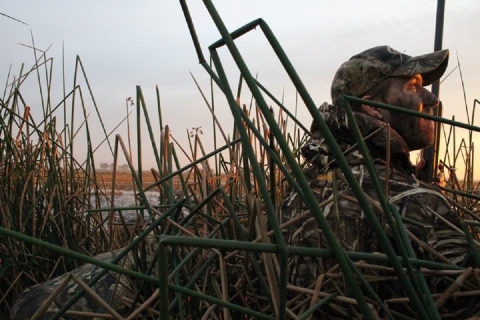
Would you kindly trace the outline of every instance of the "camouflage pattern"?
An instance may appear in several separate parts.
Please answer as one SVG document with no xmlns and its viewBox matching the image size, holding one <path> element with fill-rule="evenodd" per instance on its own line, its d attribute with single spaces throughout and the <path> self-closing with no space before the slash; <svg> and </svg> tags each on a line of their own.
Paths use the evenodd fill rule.
<svg viewBox="0 0 480 320">
<path fill-rule="evenodd" d="M 398 76 L 412 76 L 417 74 L 421 74 L 424 81 L 423 85 L 427 86 L 438 80 L 447 68 L 449 52 L 448 50 L 443 50 L 415 57 L 400 53 L 388 46 L 378 46 L 362 52 L 350 58 L 347 62 L 343 63 L 336 73 L 333 80 L 331 90 L 331 95 L 333 104 L 338 105 L 343 105 L 342 99 L 344 95 L 349 95 L 357 97 L 361 97 L 368 91 L 383 80 L 389 77 Z"/>
<path fill-rule="evenodd" d="M 10 319 L 15 320 L 20 320 L 31 319 L 44 302 L 51 297 L 55 290 L 68 275 L 73 274 L 86 284 L 90 279 L 103 270 L 102 268 L 92 264 L 86 264 L 68 273 L 46 282 L 38 284 L 27 289 L 22 293 L 14 305 L 11 312 Z M 132 281 L 128 277 L 121 275 L 117 285 L 115 285 L 117 280 L 117 275 L 112 273 L 106 273 L 92 288 L 95 293 L 104 300 L 117 312 L 123 317 L 127 316 L 128 309 L 127 305 L 122 302 L 121 298 L 125 297 L 133 299 L 135 294 Z M 50 319 L 81 287 L 71 278 L 65 288 L 61 291 L 50 305 L 45 313 L 38 319 L 43 320 Z M 98 313 L 107 313 L 90 294 L 85 293 L 69 310 L 76 311 Z M 113 253 L 106 253 L 95 256 L 96 260 L 111 261 L 117 251 Z M 61 318 L 69 320 L 85 319 L 85 316 L 68 315 L 66 314 Z M 133 261 L 127 254 L 124 268 L 128 268 Z"/>
<path fill-rule="evenodd" d="M 387 126 L 366 141 L 373 159 L 382 184 L 386 185 L 386 179 L 388 175 L 388 198 L 390 203 L 395 205 L 402 216 L 418 223 L 405 223 L 406 228 L 417 237 L 453 263 L 459 265 L 465 260 L 469 247 L 463 232 L 459 231 L 459 219 L 443 195 L 433 186 L 425 184 L 417 180 L 414 175 L 414 168 L 409 159 L 408 147 L 400 135 L 390 128 L 391 167 L 387 167 L 385 161 L 387 141 Z M 309 163 L 304 172 L 323 212 L 338 241 L 346 250 L 365 252 L 382 252 L 382 248 L 370 223 L 357 203 L 356 198 L 337 165 L 322 135 L 313 123 L 311 137 L 301 149 L 302 154 Z M 319 109 L 342 150 L 346 152 L 346 157 L 356 178 L 364 191 L 374 202 L 373 209 L 388 235 L 391 235 L 383 214 L 370 176 L 364 164 L 363 157 L 358 149 L 347 150 L 355 143 L 344 109 L 324 103 Z M 288 245 L 329 249 L 322 230 L 296 192 L 290 191 L 282 204 L 282 218 L 284 223 L 295 221 L 283 230 Z M 296 256 L 290 269 L 291 283 L 306 288 L 313 286 L 321 274 L 325 273 L 336 264 L 336 260 Z M 386 124 L 365 114 L 354 113 L 355 119 L 364 138 Z M 412 242 L 417 257 L 435 261 L 439 260 Z M 297 219 L 301 214 L 306 215 L 301 219 Z"/>
</svg>

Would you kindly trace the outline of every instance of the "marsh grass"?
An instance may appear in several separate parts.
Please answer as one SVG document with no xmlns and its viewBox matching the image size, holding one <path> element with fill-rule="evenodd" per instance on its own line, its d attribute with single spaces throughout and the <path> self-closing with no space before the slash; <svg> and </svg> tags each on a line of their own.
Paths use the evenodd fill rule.
<svg viewBox="0 0 480 320">
<path fill-rule="evenodd" d="M 2 318 L 8 318 L 11 307 L 24 289 L 57 277 L 83 264 L 86 260 L 44 247 L 42 241 L 87 257 L 125 247 L 160 215 L 164 219 L 162 229 L 156 227 L 149 235 L 185 235 L 191 237 L 233 239 L 253 237 L 255 224 L 245 227 L 253 222 L 248 217 L 254 212 L 261 217 L 261 199 L 250 196 L 257 193 L 257 181 L 248 168 L 237 128 L 228 131 L 221 127 L 209 102 L 205 99 L 206 108 L 211 112 L 219 147 L 214 151 L 207 154 L 199 131 L 188 132 L 189 144 L 186 148 L 178 144 L 167 125 L 163 125 L 158 87 L 157 115 L 161 128 L 152 128 L 141 88 L 137 87 L 136 101 L 130 105 L 134 107 L 134 125 L 129 124 L 129 134 L 125 144 L 123 137 L 107 135 L 98 108 L 95 106 L 105 136 L 102 143 L 108 143 L 107 136 L 115 142 L 110 146 L 115 169 L 120 161 L 129 163 L 130 173 L 97 171 L 93 148 L 99 142 L 91 140 L 89 119 L 84 102 L 83 92 L 88 91 L 91 99 L 95 101 L 80 59 L 76 60 L 73 91 L 64 88 L 65 98 L 54 104 L 50 91 L 53 59 L 47 58 L 45 52 L 33 48 L 36 62 L 32 68 L 17 78 L 9 78 L 0 109 L 0 149 L 2 173 L 0 179 L 0 225 L 5 230 L 31 237 L 33 243 L 2 235 L 0 243 L 0 307 Z M 221 282 L 217 285 L 215 277 L 211 284 L 225 301 L 229 300 L 229 282 L 241 265 L 230 268 L 242 253 L 234 253 L 223 262 L 223 252 L 197 249 L 178 249 L 170 250 L 169 259 L 170 280 L 187 288 L 197 288 L 205 294 L 209 289 L 206 282 L 212 281 L 208 275 L 220 274 Z M 272 163 L 264 148 L 249 130 L 251 140 L 264 174 L 262 178 L 269 183 L 278 207 L 285 185 L 282 173 L 275 169 L 271 175 Z M 132 314 L 138 313 L 155 318 L 158 301 L 140 305 L 157 293 L 151 283 L 139 281 L 135 299 L 123 302 L 130 306 Z M 128 253 L 136 257 L 134 271 L 155 275 L 157 269 L 147 263 L 157 256 L 146 241 Z M 142 148 L 135 155 L 131 151 L 131 136 L 136 136 L 139 147 L 145 133 L 141 128 L 145 128 L 152 145 L 143 144 L 143 148 L 152 148 L 156 163 L 147 178 L 142 172 Z M 24 101 L 22 91 L 24 82 L 36 78 L 41 93 L 42 117 L 35 119 L 28 106 L 37 103 Z M 252 114 L 254 128 L 270 141 L 280 158 L 282 153 L 275 144 L 257 106 L 242 106 L 244 112 Z M 118 193 L 107 190 L 122 190 L 126 184 L 136 189 L 136 205 L 132 207 L 116 207 Z M 183 208 L 164 218 L 161 213 L 183 198 Z M 148 204 L 144 192 L 155 189 L 159 194 L 158 202 Z M 207 303 L 208 312 L 214 312 L 213 304 L 198 301 L 190 308 L 199 308 L 193 313 L 198 315 Z M 137 213 L 133 223 L 124 219 L 123 211 L 133 209 Z M 87 140 L 87 153 L 84 159 L 75 158 L 76 149 L 83 147 Z M 284 113 L 279 112 L 277 121 L 288 137 Z M 191 163 L 187 166 L 181 167 L 176 152 L 180 152 Z M 192 282 L 187 285 L 187 279 L 203 279 L 203 290 Z M 84 118 L 76 118 L 78 108 Z M 60 125 L 59 117 L 64 117 L 65 125 Z M 108 208 L 101 208 L 100 203 L 109 203 Z M 183 302 L 169 306 L 175 310 Z M 255 259 L 256 270 L 261 273 L 260 267 Z M 83 86 L 78 84 L 82 77 L 85 81 Z M 160 141 L 154 140 L 160 131 Z M 292 149 L 296 148 L 291 137 Z"/>
<path fill-rule="evenodd" d="M 80 87 L 76 88 L 54 107 L 50 98 L 51 75 L 53 59 L 47 59 L 44 52 L 40 57 L 35 56 L 36 62 L 31 69 L 23 74 L 23 65 L 18 78 L 8 78 L 8 83 L 0 106 L 0 224 L 3 228 L 23 234 L 79 252 L 90 255 L 107 251 L 121 245 L 120 243 L 109 245 L 107 232 L 99 214 L 87 214 L 88 210 L 95 208 L 99 198 L 104 196 L 98 187 L 94 168 L 93 155 L 89 155 L 84 166 L 73 155 L 75 135 L 73 123 L 60 128 L 56 114 L 61 110 L 67 114 L 66 100 L 79 94 Z M 53 278 L 79 266 L 82 263 L 37 246 L 2 236 L 0 243 L 1 266 L 0 271 L 0 309 L 3 313 L 1 318 L 7 318 L 10 307 L 19 293 L 29 286 Z M 34 118 L 22 94 L 22 85 L 31 77 L 34 81 L 36 75 L 41 95 L 41 101 L 30 102 L 37 107 L 41 107 L 43 116 L 40 120 Z M 81 62 L 77 59 L 77 68 Z"/>
<path fill-rule="evenodd" d="M 77 58 L 72 91 L 64 90 L 65 98 L 54 105 L 50 93 L 52 60 L 34 50 L 36 62 L 32 69 L 9 82 L 0 109 L 0 226 L 0 309 L 2 318 L 7 318 L 13 303 L 24 289 L 66 273 L 87 261 L 133 278 L 135 293 L 121 300 L 128 310 L 128 319 L 245 319 L 308 318 L 316 308 L 325 304 L 341 318 L 364 318 L 384 312 L 385 317 L 402 319 L 415 316 L 419 310 L 412 307 L 409 295 L 402 291 L 387 302 L 377 301 L 368 289 L 382 282 L 399 282 L 402 276 L 394 267 L 396 262 L 384 255 L 370 254 L 350 255 L 348 270 L 340 263 L 319 279 L 315 287 L 303 288 L 295 286 L 286 280 L 286 269 L 292 267 L 292 256 L 330 254 L 306 248 L 286 248 L 280 230 L 293 221 L 280 225 L 280 207 L 288 183 L 301 190 L 299 171 L 304 164 L 298 151 L 310 132 L 269 91 L 243 70 L 234 95 L 221 76 L 221 66 L 210 51 L 219 77 L 203 58 L 185 2 L 181 1 L 201 62 L 213 78 L 207 94 L 193 78 L 212 118 L 214 150 L 208 152 L 199 130 L 186 131 L 189 141 L 188 146 L 181 146 L 163 121 L 159 87 L 155 108 L 148 107 L 141 88 L 137 86 L 135 99 L 125 101 L 134 110 L 126 118 L 130 133 L 125 138 L 106 131 L 80 59 Z M 453 207 L 467 221 L 464 232 L 475 231 L 471 240 L 472 255 L 478 258 L 475 223 L 479 221 L 477 187 L 473 182 L 474 148 L 472 135 L 457 144 L 454 127 L 442 130 L 445 140 L 445 155 L 440 158 L 446 166 L 444 190 Z M 446 257 L 436 257 L 444 263 L 411 259 L 419 278 L 425 277 L 432 281 L 444 280 L 451 287 L 443 292 L 418 292 L 431 298 L 439 310 L 423 310 L 433 319 L 467 314 L 468 310 L 451 310 L 444 306 L 450 297 L 479 294 L 480 290 L 480 274 L 477 268 L 453 268 Z M 131 170 L 125 181 L 130 179 L 136 193 L 136 204 L 131 207 L 119 207 L 116 192 L 120 187 L 119 173 L 97 172 L 94 151 L 98 142 L 90 138 L 91 123 L 84 105 L 84 92 L 90 93 L 103 134 L 103 142 L 109 145 L 114 165 L 126 162 Z M 34 119 L 22 95 L 22 82 L 36 75 L 38 79 L 43 114 L 40 120 Z M 216 117 L 213 90 L 217 85 L 228 99 L 236 122 L 233 128 L 223 128 Z M 99 316 L 68 310 L 80 295 L 75 295 L 59 310 L 47 316 L 52 319 Z M 153 154 L 156 164 L 150 171 L 154 181 L 146 181 L 142 156 L 148 148 Z M 121 248 L 119 258 L 108 264 L 102 264 L 90 256 Z M 263 106 L 253 90 L 242 89 L 247 80 L 270 98 L 275 108 Z M 84 160 L 74 157 L 79 138 L 88 141 Z M 359 283 L 367 298 L 364 302 L 356 299 L 352 288 Z M 156 189 L 159 193 L 158 201 L 149 202 L 144 192 Z M 130 256 L 133 266 L 116 265 L 122 255 Z M 457 177 L 452 168 L 466 166 L 464 177 Z M 129 222 L 122 213 L 134 209 L 135 219 Z M 236 37 L 257 25 L 252 23 L 234 33 Z M 243 104 L 240 97 L 252 94 L 249 104 Z M 179 154 L 188 159 L 188 165 L 180 165 Z M 105 317 L 119 318 L 114 312 L 107 310 Z M 151 117 L 158 118 L 159 127 L 153 127 Z M 345 280 L 349 275 L 355 280 L 355 285 Z M 75 110 L 80 110 L 81 118 L 74 118 Z M 65 118 L 60 127 L 57 114 Z M 135 155 L 131 150 L 134 143 L 138 147 Z M 473 126 L 473 110 L 468 124 Z M 89 286 L 99 279 L 90 279 Z"/>
</svg>

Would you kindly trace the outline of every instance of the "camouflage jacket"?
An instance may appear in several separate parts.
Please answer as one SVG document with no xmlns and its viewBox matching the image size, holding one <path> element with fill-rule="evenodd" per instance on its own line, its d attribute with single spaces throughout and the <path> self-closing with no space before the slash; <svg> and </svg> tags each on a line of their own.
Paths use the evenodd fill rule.
<svg viewBox="0 0 480 320">
<path fill-rule="evenodd" d="M 80 267 L 60 276 L 50 280 L 33 286 L 23 291 L 14 305 L 11 311 L 10 320 L 20 320 L 31 319 L 42 306 L 50 300 L 50 303 L 38 319 L 43 320 L 49 319 L 56 313 L 82 288 L 79 282 L 87 283 L 95 276 L 104 269 L 100 267 L 92 264 L 85 264 Z M 103 308 L 98 301 L 103 300 L 107 301 L 111 308 L 121 316 L 127 316 L 129 308 L 127 304 L 121 299 L 134 299 L 135 293 L 133 283 L 131 279 L 125 275 L 109 272 L 101 278 L 96 284 L 91 287 L 91 292 L 84 294 L 69 310 L 62 318 L 66 320 L 75 320 L 86 319 L 87 315 L 93 316 L 94 313 L 110 313 Z M 112 258 L 121 251 L 120 250 L 100 254 L 94 257 L 99 261 L 111 262 Z M 131 269 L 134 262 L 130 253 L 118 263 L 126 268 Z M 64 281 L 67 281 L 63 289 L 59 289 Z"/>
<path fill-rule="evenodd" d="M 388 202 L 396 205 L 400 214 L 405 218 L 404 223 L 410 233 L 444 257 L 456 265 L 462 263 L 468 250 L 467 240 L 460 228 L 459 219 L 444 196 L 435 187 L 419 181 L 415 178 L 414 167 L 410 161 L 408 146 L 398 133 L 390 128 L 390 167 L 386 166 L 386 148 L 388 140 L 387 128 L 385 123 L 367 115 L 359 113 L 353 113 L 363 137 L 373 134 L 366 141 L 382 185 L 388 188 Z M 312 135 L 300 151 L 308 163 L 304 173 L 314 194 L 338 241 L 345 249 L 363 252 L 382 252 L 383 248 L 378 242 L 376 234 L 357 202 L 356 198 L 335 161 L 320 131 L 312 124 Z M 389 237 L 391 235 L 363 158 L 358 148 L 351 148 L 355 141 L 349 125 L 345 111 L 341 108 L 324 103 L 319 109 L 351 167 L 353 173 L 364 191 L 377 205 L 371 205 Z M 318 248 L 329 248 L 321 229 L 313 216 L 308 214 L 308 209 L 296 192 L 291 191 L 283 201 L 281 210 L 283 222 L 289 222 L 283 231 L 288 244 Z M 311 257 L 296 256 L 290 271 L 292 284 L 307 288 L 321 275 L 337 263 L 332 259 L 315 259 Z M 418 257 L 438 262 L 440 258 L 425 250 L 417 242 L 410 240 Z"/>
</svg>

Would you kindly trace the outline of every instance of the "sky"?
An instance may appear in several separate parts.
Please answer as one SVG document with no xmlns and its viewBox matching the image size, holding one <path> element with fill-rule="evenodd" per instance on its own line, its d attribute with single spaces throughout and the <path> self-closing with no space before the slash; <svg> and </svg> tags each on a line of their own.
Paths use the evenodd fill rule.
<svg viewBox="0 0 480 320">
<path fill-rule="evenodd" d="M 155 85 L 160 88 L 163 122 L 169 126 L 174 137 L 184 148 L 188 149 L 188 131 L 201 126 L 206 153 L 213 150 L 212 118 L 191 76 L 191 72 L 205 93 L 210 93 L 210 80 L 204 69 L 200 66 L 180 5 L 178 1 L 156 0 L 127 1 L 123 0 L 81 1 L 59 0 L 3 1 L 0 12 L 25 22 L 27 26 L 1 15 L 0 80 L 6 83 L 9 69 L 14 77 L 18 77 L 23 63 L 25 69 L 31 68 L 35 61 L 32 47 L 32 36 L 36 48 L 47 51 L 46 56 L 53 59 L 52 104 L 56 106 L 63 98 L 62 80 L 64 64 L 67 92 L 73 87 L 76 56 L 80 57 L 107 132 L 112 130 L 127 116 L 126 98 L 136 96 L 136 86 L 141 86 L 153 125 L 159 133 L 156 109 Z M 397 50 L 413 56 L 433 52 L 437 0 L 413 0 L 393 1 L 375 0 L 299 1 L 212 0 L 228 29 L 232 31 L 257 18 L 263 18 L 277 37 L 317 105 L 325 101 L 330 102 L 330 84 L 337 68 L 354 54 L 376 45 L 389 45 Z M 480 40 L 480 1 L 464 0 L 446 2 L 443 48 L 450 48 L 450 62 L 441 86 L 440 97 L 444 106 L 444 117 L 467 122 L 466 108 L 472 109 L 474 99 L 480 99 Z M 277 97 L 284 95 L 285 106 L 294 112 L 296 100 L 295 89 L 259 28 L 235 41 L 250 70 Z M 219 39 L 220 35 L 202 1 L 187 1 L 204 53 L 208 59 L 208 46 Z M 22 87 L 22 93 L 36 118 L 41 119 L 42 109 L 36 74 L 30 77 Z M 84 80 L 77 82 L 82 86 L 94 147 L 101 142 L 103 134 Z M 233 120 L 229 108 L 220 92 L 215 90 L 216 115 L 227 134 L 233 127 Z M 232 88 L 235 92 L 240 74 L 225 48 L 220 48 L 219 52 Z M 142 145 L 146 153 L 143 159 L 145 169 L 154 166 L 148 134 L 144 127 Z M 112 156 L 105 145 L 96 151 L 96 162 L 112 162 Z M 303 105 L 299 104 L 297 117 L 309 128 L 312 117 Z M 114 131 L 127 141 L 127 126 L 124 122 Z M 80 143 L 75 152 L 77 156 L 84 157 L 85 147 Z M 75 128 L 80 126 L 82 114 L 79 109 L 76 118 Z M 250 104 L 250 97 L 246 92 L 242 97 L 242 103 Z M 63 114 L 59 110 L 56 115 L 63 121 Z"/>
</svg>

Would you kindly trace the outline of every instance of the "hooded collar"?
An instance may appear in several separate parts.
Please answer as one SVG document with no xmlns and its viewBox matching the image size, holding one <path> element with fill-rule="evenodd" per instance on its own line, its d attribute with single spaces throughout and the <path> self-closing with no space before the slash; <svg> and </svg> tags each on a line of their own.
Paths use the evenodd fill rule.
<svg viewBox="0 0 480 320">
<path fill-rule="evenodd" d="M 392 167 L 399 171 L 410 174 L 414 171 L 413 166 L 410 160 L 409 149 L 403 138 L 393 129 L 384 122 L 365 114 L 357 112 L 353 112 L 355 120 L 363 137 L 371 135 L 366 141 L 368 147 L 373 159 L 385 161 L 388 142 L 388 129 L 390 132 L 390 162 Z M 344 109 L 324 102 L 318 109 L 343 152 L 347 151 L 350 147 L 356 143 L 351 127 Z M 312 135 L 301 149 L 301 152 L 307 161 L 325 170 L 329 169 L 334 164 L 332 155 L 327 144 L 316 123 L 312 123 L 311 129 Z M 363 158 L 357 148 L 353 149 L 345 154 L 349 163 L 356 162 Z"/>
</svg>

